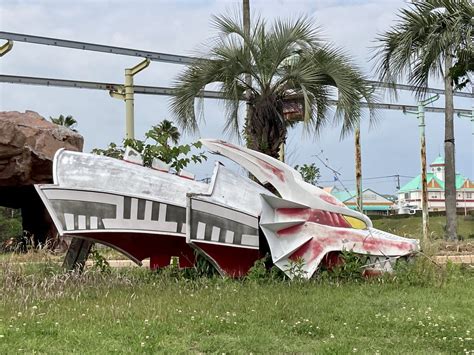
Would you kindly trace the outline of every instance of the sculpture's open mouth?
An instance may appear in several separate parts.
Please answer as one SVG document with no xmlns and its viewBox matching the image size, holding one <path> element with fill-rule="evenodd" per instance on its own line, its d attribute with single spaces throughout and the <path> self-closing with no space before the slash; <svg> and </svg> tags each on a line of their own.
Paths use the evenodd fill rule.
<svg viewBox="0 0 474 355">
<path fill-rule="evenodd" d="M 302 259 L 306 277 L 312 277 L 327 254 L 348 250 L 367 256 L 374 269 L 389 271 L 393 260 L 410 255 L 419 250 L 418 242 L 374 229 L 370 220 L 367 216 L 351 210 L 326 192 L 305 182 L 297 171 L 281 162 L 258 152 L 217 140 L 202 140 L 203 146 L 234 161 L 252 173 L 262 185 L 269 183 L 279 192 L 277 196 L 255 182 L 217 164 L 211 182 L 207 184 L 190 179 L 192 175 L 184 173 L 177 175 L 102 156 L 59 150 L 54 159 L 54 184 L 36 186 L 60 234 L 93 240 L 109 245 L 121 251 L 137 262 L 149 257 L 152 268 L 169 265 L 171 257 L 178 256 L 182 267 L 192 266 L 195 260 L 194 249 L 200 250 L 224 275 L 241 276 L 247 273 L 256 260 L 270 252 L 273 263 L 292 277 L 287 268 L 293 259 Z"/>
</svg>

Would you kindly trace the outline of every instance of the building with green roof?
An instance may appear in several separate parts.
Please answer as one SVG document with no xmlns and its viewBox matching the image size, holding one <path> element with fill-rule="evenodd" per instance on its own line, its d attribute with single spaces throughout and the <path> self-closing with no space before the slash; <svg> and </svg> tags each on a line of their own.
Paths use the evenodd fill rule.
<svg viewBox="0 0 474 355">
<path fill-rule="evenodd" d="M 390 214 L 390 211 L 394 210 L 396 206 L 393 201 L 390 200 L 378 193 L 371 189 L 368 188 L 362 191 L 362 198 L 363 212 L 366 214 L 379 214 L 386 215 Z M 329 192 L 335 197 L 342 202 L 349 208 L 354 210 L 358 210 L 357 205 L 357 199 L 355 191 L 340 190 L 334 187 L 333 188 L 325 189 Z"/>
<path fill-rule="evenodd" d="M 445 187 L 444 181 L 445 163 L 443 157 L 439 156 L 430 164 L 430 172 L 427 173 L 428 199 L 428 207 L 429 211 L 445 211 L 445 195 L 444 191 Z M 407 210 L 421 210 L 422 184 L 421 175 L 418 175 L 399 189 L 398 194 L 398 205 L 399 213 L 403 213 Z M 474 210 L 474 183 L 468 178 L 460 174 L 456 174 L 457 206 L 458 210 L 463 211 Z"/>
</svg>

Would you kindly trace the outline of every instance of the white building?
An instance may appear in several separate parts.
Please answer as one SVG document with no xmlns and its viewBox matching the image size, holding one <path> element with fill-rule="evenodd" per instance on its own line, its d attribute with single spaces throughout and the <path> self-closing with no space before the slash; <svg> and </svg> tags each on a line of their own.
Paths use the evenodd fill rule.
<svg viewBox="0 0 474 355">
<path fill-rule="evenodd" d="M 444 159 L 440 155 L 430 166 L 430 172 L 427 172 L 428 200 L 428 207 L 429 211 L 445 211 L 445 194 L 444 190 L 445 164 Z M 399 190 L 398 195 L 398 205 L 399 211 L 415 210 L 421 209 L 422 188 L 421 179 L 421 175 L 418 175 Z M 474 183 L 460 174 L 456 174 L 456 180 L 457 200 L 456 204 L 459 212 L 466 212 L 470 210 L 474 210 Z"/>
</svg>

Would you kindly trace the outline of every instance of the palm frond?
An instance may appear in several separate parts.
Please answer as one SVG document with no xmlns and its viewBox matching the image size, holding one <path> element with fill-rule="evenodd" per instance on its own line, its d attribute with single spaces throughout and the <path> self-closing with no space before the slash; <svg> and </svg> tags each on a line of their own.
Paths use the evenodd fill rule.
<svg viewBox="0 0 474 355">
<path fill-rule="evenodd" d="M 246 133 L 255 135 L 252 139 L 256 149 L 267 149 L 271 154 L 275 154 L 282 139 L 286 137 L 286 124 L 283 114 L 283 101 L 290 96 L 301 97 L 305 104 L 304 116 L 305 132 L 317 133 L 330 119 L 330 104 L 338 92 L 339 101 L 336 111 L 336 118 L 343 121 L 343 132 L 348 133 L 360 119 L 361 115 L 360 99 L 371 102 L 372 93 L 366 88 L 363 75 L 346 54 L 322 41 L 319 35 L 319 30 L 309 18 L 304 17 L 294 20 L 278 20 L 270 27 L 262 20 L 256 21 L 249 33 L 244 32 L 240 21 L 227 16 L 213 17 L 213 24 L 219 31 L 219 35 L 213 41 L 205 58 L 196 62 L 179 75 L 175 83 L 175 96 L 171 102 L 171 107 L 181 127 L 191 131 L 197 129 L 199 121 L 196 117 L 194 103 L 199 94 L 208 84 L 217 83 L 222 93 L 226 110 L 225 133 L 238 135 L 240 131 L 239 108 L 245 92 L 249 93 L 247 100 L 252 109 L 252 115 L 246 125 Z M 250 87 L 245 80 L 245 75 L 250 75 L 251 79 Z"/>
<path fill-rule="evenodd" d="M 374 49 L 373 59 L 376 63 L 375 70 L 381 80 L 393 83 L 401 81 L 405 78 L 416 87 L 416 93 L 418 97 L 424 96 L 430 77 L 439 77 L 444 75 L 442 68 L 445 55 L 456 56 L 459 50 L 468 45 L 466 41 L 472 30 L 472 22 L 474 7 L 469 0 L 428 0 L 412 4 L 410 8 L 400 10 L 397 22 L 393 28 L 385 33 L 378 36 L 376 40 L 379 44 Z"/>
</svg>

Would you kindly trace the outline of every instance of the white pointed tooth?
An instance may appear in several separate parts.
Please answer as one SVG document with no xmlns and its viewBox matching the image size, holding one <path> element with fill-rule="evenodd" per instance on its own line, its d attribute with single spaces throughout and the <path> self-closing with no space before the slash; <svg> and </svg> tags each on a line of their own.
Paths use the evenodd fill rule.
<svg viewBox="0 0 474 355">
<path fill-rule="evenodd" d="M 277 232 L 282 230 L 288 228 L 298 225 L 304 224 L 307 221 L 303 220 L 294 220 L 292 221 L 281 222 L 265 223 L 261 223 L 260 225 L 272 231 Z"/>
</svg>

